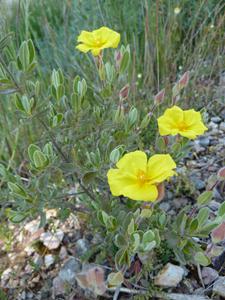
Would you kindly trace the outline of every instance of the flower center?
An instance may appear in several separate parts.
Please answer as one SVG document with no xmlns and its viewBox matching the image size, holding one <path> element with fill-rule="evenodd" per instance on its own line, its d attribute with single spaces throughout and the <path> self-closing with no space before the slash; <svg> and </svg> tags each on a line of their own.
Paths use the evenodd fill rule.
<svg viewBox="0 0 225 300">
<path fill-rule="evenodd" d="M 103 42 L 100 40 L 102 39 L 96 38 L 95 41 L 96 46 L 102 46 Z"/>
<path fill-rule="evenodd" d="M 178 125 L 178 129 L 181 131 L 184 131 L 188 129 L 188 125 L 184 122 L 182 122 Z"/>
<path fill-rule="evenodd" d="M 148 178 L 146 174 L 143 170 L 139 170 L 137 174 L 137 180 L 139 184 L 140 185 L 142 186 L 144 184 L 148 181 Z"/>
</svg>

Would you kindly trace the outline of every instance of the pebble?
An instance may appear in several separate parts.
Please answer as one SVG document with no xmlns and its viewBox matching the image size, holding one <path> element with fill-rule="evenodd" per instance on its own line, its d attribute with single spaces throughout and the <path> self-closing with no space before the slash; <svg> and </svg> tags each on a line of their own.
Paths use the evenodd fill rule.
<svg viewBox="0 0 225 300">
<path fill-rule="evenodd" d="M 222 122 L 219 127 L 220 130 L 224 132 L 225 130 L 225 122 Z"/>
<path fill-rule="evenodd" d="M 31 234 L 33 234 L 38 231 L 40 223 L 40 220 L 36 219 L 37 220 L 34 220 L 30 222 L 25 225 L 24 229 L 30 233 Z"/>
<path fill-rule="evenodd" d="M 74 257 L 70 257 L 64 264 L 60 271 L 58 275 L 62 281 L 72 284 L 74 283 L 75 279 L 77 273 L 80 272 L 81 266 L 80 262 L 75 258 Z"/>
<path fill-rule="evenodd" d="M 222 297 L 225 297 L 225 276 L 223 277 L 219 277 L 219 279 L 214 283 L 213 290 L 214 293 Z"/>
<path fill-rule="evenodd" d="M 221 118 L 217 116 L 216 117 L 212 117 L 211 120 L 212 122 L 217 124 L 221 122 Z"/>
<path fill-rule="evenodd" d="M 191 179 L 194 184 L 196 189 L 199 190 L 201 190 L 205 188 L 205 182 L 197 177 L 195 176 L 191 176 Z"/>
<path fill-rule="evenodd" d="M 65 282 L 58 276 L 54 278 L 53 281 L 53 288 L 52 286 L 53 296 L 54 298 L 65 293 Z"/>
<path fill-rule="evenodd" d="M 170 263 L 168 263 L 159 273 L 156 277 L 154 282 L 155 282 L 156 285 L 164 287 L 175 287 L 182 281 L 185 271 L 184 273 L 184 269 L 176 265 L 174 265 Z"/>
<path fill-rule="evenodd" d="M 59 253 L 59 257 L 62 261 L 63 260 L 68 256 L 68 254 L 67 250 L 65 246 L 62 246 Z"/>
<path fill-rule="evenodd" d="M 41 234 L 40 239 L 46 247 L 50 250 L 57 249 L 62 241 L 64 236 L 64 234 L 62 230 L 59 229 L 55 231 L 57 232 L 52 233 L 50 232 L 45 232 Z"/>
<path fill-rule="evenodd" d="M 205 285 L 208 285 L 215 281 L 219 276 L 218 272 L 212 268 L 208 267 L 203 267 L 202 270 L 202 278 Z"/>
<path fill-rule="evenodd" d="M 200 146 L 205 147 L 209 146 L 210 145 L 210 141 L 209 137 L 201 137 L 199 140 L 199 142 Z"/>
<path fill-rule="evenodd" d="M 46 256 L 45 254 L 44 261 L 45 265 L 47 268 L 54 264 L 55 260 L 55 257 L 51 254 L 47 254 Z"/>
<path fill-rule="evenodd" d="M 211 121 L 208 125 L 208 128 L 213 130 L 218 128 L 218 125 Z"/>
<path fill-rule="evenodd" d="M 75 252 L 78 257 L 82 256 L 87 252 L 89 248 L 89 244 L 87 240 L 83 238 L 84 239 L 80 239 L 76 241 Z"/>
<path fill-rule="evenodd" d="M 170 204 L 167 202 L 162 202 L 162 204 L 161 202 L 159 206 L 160 208 L 161 209 L 166 212 L 170 209 Z"/>
</svg>

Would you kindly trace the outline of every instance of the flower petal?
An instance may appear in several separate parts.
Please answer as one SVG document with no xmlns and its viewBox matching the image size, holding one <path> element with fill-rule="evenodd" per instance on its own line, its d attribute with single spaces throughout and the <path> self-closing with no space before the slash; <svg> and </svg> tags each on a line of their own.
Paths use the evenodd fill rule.
<svg viewBox="0 0 225 300">
<path fill-rule="evenodd" d="M 173 106 L 173 107 L 166 110 L 162 116 L 157 119 L 158 123 L 159 131 L 160 135 L 175 135 L 179 133 L 179 129 L 178 128 L 180 123 L 183 122 L 183 118 L 184 118 L 182 109 L 176 106 Z"/>
<path fill-rule="evenodd" d="M 94 41 L 93 33 L 91 32 L 86 31 L 82 31 L 80 35 L 78 37 L 77 41 L 80 42 L 81 42 L 87 45 L 93 45 Z"/>
<path fill-rule="evenodd" d="M 118 161 L 116 165 L 117 167 L 118 168 L 122 170 L 126 170 L 126 172 L 136 176 L 137 175 L 137 171 L 140 170 L 146 171 L 147 167 L 147 158 L 146 154 L 142 151 L 135 151 L 126 154 Z"/>
<path fill-rule="evenodd" d="M 150 184 L 154 184 L 162 182 L 172 176 L 175 175 L 175 171 L 172 169 L 176 168 L 176 164 L 172 158 L 169 154 L 159 154 L 151 157 L 148 162 L 148 167 L 147 172 Z"/>
<path fill-rule="evenodd" d="M 141 185 L 136 184 L 132 185 L 129 185 L 123 188 L 123 195 L 133 200 L 146 201 L 154 201 L 157 199 L 158 195 L 158 190 L 156 186 L 155 185 L 147 184 Z"/>
<path fill-rule="evenodd" d="M 109 186 L 110 186 L 111 193 L 115 196 L 123 195 L 123 191 L 124 187 L 132 185 L 136 183 L 136 177 L 131 177 L 133 176 L 128 173 L 117 169 L 110 169 L 107 174 Z"/>
<path fill-rule="evenodd" d="M 112 30 L 104 26 L 94 31 L 93 32 L 96 38 L 97 38 L 103 42 L 102 48 L 109 48 L 107 47 L 117 48 L 120 41 L 120 34 L 115 31 Z"/>
<path fill-rule="evenodd" d="M 91 47 L 85 44 L 80 44 L 76 46 L 76 49 L 80 50 L 82 52 L 87 53 L 91 48 Z"/>
</svg>

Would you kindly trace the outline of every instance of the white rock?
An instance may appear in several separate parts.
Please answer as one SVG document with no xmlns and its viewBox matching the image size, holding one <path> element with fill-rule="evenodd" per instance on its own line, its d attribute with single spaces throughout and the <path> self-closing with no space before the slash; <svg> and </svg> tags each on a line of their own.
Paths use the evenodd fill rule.
<svg viewBox="0 0 225 300">
<path fill-rule="evenodd" d="M 157 275 L 155 279 L 155 284 L 159 286 L 166 287 L 176 287 L 181 281 L 184 275 L 184 269 L 178 266 L 168 263 Z"/>
<path fill-rule="evenodd" d="M 44 260 L 45 265 L 47 268 L 51 266 L 55 261 L 55 257 L 51 254 L 47 254 L 49 255 L 45 255 Z"/>
<path fill-rule="evenodd" d="M 205 285 L 206 285 L 210 284 L 216 280 L 219 276 L 217 271 L 209 267 L 203 267 L 202 270 L 202 278 Z"/>
<path fill-rule="evenodd" d="M 57 232 L 52 233 L 50 232 L 45 232 L 41 234 L 40 239 L 46 247 L 50 250 L 57 249 L 62 241 L 64 236 L 64 234 L 62 230 L 59 229 L 55 231 Z"/>
<path fill-rule="evenodd" d="M 38 231 L 40 223 L 40 220 L 36 219 L 37 220 L 34 220 L 30 222 L 25 225 L 24 229 L 30 233 L 33 234 L 37 231 Z"/>
<path fill-rule="evenodd" d="M 60 250 L 59 255 L 60 259 L 62 259 L 62 260 L 66 258 L 68 255 L 68 253 L 66 247 L 62 246 Z"/>
<path fill-rule="evenodd" d="M 219 277 L 219 278 L 214 284 L 213 288 L 213 292 L 222 297 L 225 297 L 225 276 L 223 277 Z"/>
</svg>

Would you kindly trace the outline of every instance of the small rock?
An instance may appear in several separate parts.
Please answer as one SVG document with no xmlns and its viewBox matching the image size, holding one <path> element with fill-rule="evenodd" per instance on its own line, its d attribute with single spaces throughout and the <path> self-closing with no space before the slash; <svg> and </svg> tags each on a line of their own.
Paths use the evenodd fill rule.
<svg viewBox="0 0 225 300">
<path fill-rule="evenodd" d="M 164 210 L 166 213 L 170 208 L 170 204 L 167 202 L 162 202 L 162 204 L 161 202 L 159 206 L 160 208 L 160 209 Z"/>
<path fill-rule="evenodd" d="M 83 238 L 84 239 L 81 239 L 77 240 L 76 244 L 75 249 L 76 252 L 75 252 L 78 257 L 82 256 L 83 255 L 87 252 L 89 248 L 89 244 L 87 240 Z"/>
<path fill-rule="evenodd" d="M 65 293 L 65 282 L 58 276 L 54 278 L 53 281 L 53 288 L 52 286 L 53 292 L 53 296 L 55 297 L 59 295 L 61 295 Z"/>
<path fill-rule="evenodd" d="M 159 286 L 166 287 L 176 287 L 181 281 L 184 275 L 184 271 L 181 267 L 168 263 L 159 273 L 156 277 L 155 280 L 155 284 Z"/>
<path fill-rule="evenodd" d="M 77 273 L 80 272 L 81 266 L 80 262 L 76 259 L 74 257 L 70 257 L 64 264 L 60 271 L 58 276 L 65 282 L 72 284 L 74 283 L 75 279 Z"/>
<path fill-rule="evenodd" d="M 219 209 L 220 205 L 219 203 L 213 200 L 208 204 L 208 205 L 211 210 L 216 211 Z"/>
<path fill-rule="evenodd" d="M 62 261 L 63 260 L 68 256 L 68 254 L 67 250 L 65 246 L 62 246 L 59 253 L 59 257 Z"/>
<path fill-rule="evenodd" d="M 216 117 L 212 117 L 211 120 L 212 122 L 217 124 L 221 122 L 221 118 L 217 116 Z"/>
<path fill-rule="evenodd" d="M 199 140 L 196 140 L 194 143 L 194 150 L 197 154 L 205 151 L 205 148 L 200 145 Z"/>
<path fill-rule="evenodd" d="M 1 275 L 1 286 L 4 287 L 5 287 L 5 285 L 10 278 L 13 273 L 13 269 L 12 268 L 8 268 L 6 269 L 5 269 Z"/>
<path fill-rule="evenodd" d="M 193 183 L 194 183 L 195 187 L 197 190 L 201 190 L 205 188 L 205 184 L 204 181 L 203 181 L 197 177 L 194 176 L 191 178 Z"/>
<path fill-rule="evenodd" d="M 205 147 L 209 146 L 210 142 L 210 141 L 209 137 L 201 137 L 199 140 L 199 142 L 200 146 Z"/>
<path fill-rule="evenodd" d="M 203 267 L 202 272 L 202 278 L 205 285 L 208 285 L 215 281 L 219 276 L 217 271 L 212 268 L 208 267 Z"/>
<path fill-rule="evenodd" d="M 37 220 L 34 220 L 30 222 L 29 222 L 25 225 L 24 229 L 30 233 L 30 234 L 34 234 L 37 230 L 38 231 L 40 223 L 40 220 L 36 219 Z"/>
<path fill-rule="evenodd" d="M 222 122 L 219 127 L 219 129 L 223 131 L 224 133 L 225 129 L 225 122 Z"/>
<path fill-rule="evenodd" d="M 64 236 L 64 234 L 62 230 L 59 229 L 55 231 L 57 232 L 52 233 L 50 232 L 45 232 L 41 234 L 40 239 L 46 247 L 50 250 L 57 249 L 62 241 Z"/>
<path fill-rule="evenodd" d="M 51 254 L 47 254 L 49 255 L 45 255 L 44 260 L 45 265 L 47 268 L 51 266 L 55 261 L 55 257 Z"/>
<path fill-rule="evenodd" d="M 219 278 L 214 284 L 213 288 L 213 292 L 222 297 L 225 297 L 225 276 L 223 277 L 219 277 Z"/>
<path fill-rule="evenodd" d="M 218 128 L 218 125 L 211 121 L 208 125 L 208 128 L 213 130 Z"/>
</svg>

